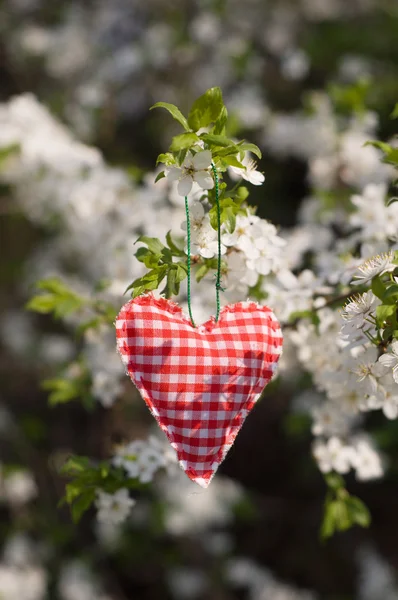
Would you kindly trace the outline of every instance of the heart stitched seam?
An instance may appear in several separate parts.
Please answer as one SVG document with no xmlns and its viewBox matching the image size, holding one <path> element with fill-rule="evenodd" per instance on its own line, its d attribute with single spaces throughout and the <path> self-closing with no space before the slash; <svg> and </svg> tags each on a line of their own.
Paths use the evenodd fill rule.
<svg viewBox="0 0 398 600">
<path fill-rule="evenodd" d="M 217 323 L 214 317 L 195 329 L 177 304 L 163 298 L 157 299 L 151 294 L 146 294 L 128 302 L 121 310 L 116 320 L 117 348 L 128 373 L 175 450 L 181 466 L 189 477 L 203 487 L 207 486 L 232 444 L 245 419 L 274 373 L 282 348 L 282 333 L 277 319 L 269 308 L 252 302 L 243 302 L 223 307 Z"/>
</svg>

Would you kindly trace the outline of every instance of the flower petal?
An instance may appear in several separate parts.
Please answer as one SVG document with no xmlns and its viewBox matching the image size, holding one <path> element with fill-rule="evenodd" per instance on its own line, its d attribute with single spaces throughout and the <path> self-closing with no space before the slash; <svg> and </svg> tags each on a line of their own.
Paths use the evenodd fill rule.
<svg viewBox="0 0 398 600">
<path fill-rule="evenodd" d="M 203 206 L 200 202 L 196 202 L 190 206 L 190 212 L 191 218 L 195 220 L 196 221 L 202 220 L 204 216 L 205 212 Z"/>
<path fill-rule="evenodd" d="M 211 189 L 214 187 L 214 181 L 212 177 L 209 172 L 203 170 L 201 171 L 196 171 L 194 175 L 194 179 L 198 184 L 201 188 L 206 190 Z"/>
<path fill-rule="evenodd" d="M 193 160 L 194 158 L 191 152 L 189 151 L 188 151 L 182 164 L 182 167 L 186 169 L 189 169 L 194 167 L 194 163 Z"/>
<path fill-rule="evenodd" d="M 394 367 L 397 363 L 397 357 L 393 355 L 395 354 L 389 353 L 387 353 L 380 356 L 379 361 L 383 366 L 388 367 Z"/>
<path fill-rule="evenodd" d="M 258 186 L 263 184 L 265 180 L 264 176 L 261 172 L 257 171 L 246 171 L 248 172 L 242 174 L 243 178 L 250 182 L 252 184 Z"/>
<path fill-rule="evenodd" d="M 166 177 L 170 180 L 173 181 L 177 181 L 180 177 L 182 173 L 182 171 L 180 167 L 179 167 L 171 166 L 173 167 L 169 167 L 166 173 Z"/>
<path fill-rule="evenodd" d="M 206 150 L 204 151 L 198 152 L 193 158 L 193 165 L 194 167 L 197 171 L 209 168 L 211 164 L 212 158 L 212 156 L 210 150 Z"/>
<path fill-rule="evenodd" d="M 178 193 L 182 196 L 187 196 L 191 190 L 193 183 L 192 177 L 188 175 L 186 175 L 180 179 L 177 188 Z"/>
</svg>

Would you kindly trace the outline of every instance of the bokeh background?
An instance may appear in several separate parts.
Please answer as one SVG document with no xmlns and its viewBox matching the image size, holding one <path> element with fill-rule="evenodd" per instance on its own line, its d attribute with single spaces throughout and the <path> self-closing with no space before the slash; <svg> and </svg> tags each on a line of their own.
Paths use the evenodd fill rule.
<svg viewBox="0 0 398 600">
<path fill-rule="evenodd" d="M 23 311 L 35 278 L 60 254 L 71 278 L 79 271 L 75 249 L 58 240 L 62 222 L 60 189 L 65 179 L 55 176 L 48 188 L 39 187 L 40 173 L 35 171 L 34 182 L 23 173 L 0 184 L 1 269 L 0 446 L 2 468 L 0 502 L 0 599 L 5 600 L 238 600 L 397 600 L 398 555 L 397 483 L 394 471 L 380 482 L 363 484 L 350 481 L 350 490 L 365 500 L 374 517 L 370 529 L 354 529 L 322 544 L 319 535 L 326 486 L 311 457 L 311 420 L 291 407 L 294 390 L 276 387 L 259 404 L 247 420 L 235 444 L 207 492 L 190 492 L 167 476 L 138 498 L 131 517 L 116 537 L 98 527 L 93 510 L 75 526 L 66 506 L 57 507 L 66 485 L 57 468 L 69 453 L 106 458 L 113 444 L 154 432 L 149 413 L 127 384 L 118 401 L 73 402 L 49 408 L 47 392 L 39 384 L 69 361 L 81 344 L 62 323 Z M 398 98 L 398 6 L 395 0 L 172 0 L 87 0 L 83 2 L 43 0 L 0 0 L 0 99 L 4 134 L 7 122 L 33 132 L 45 155 L 57 154 L 58 145 L 32 94 L 81 141 L 100 150 L 107 165 L 126 170 L 119 189 L 132 185 L 135 205 L 125 207 L 132 220 L 145 218 L 156 236 L 159 219 L 167 219 L 167 206 L 160 214 L 151 202 L 156 192 L 150 185 L 157 155 L 166 149 L 178 128 L 165 112 L 148 110 L 157 101 L 173 102 L 186 112 L 195 98 L 211 86 L 221 86 L 231 117 L 231 134 L 248 138 L 264 150 L 259 166 L 266 176 L 264 186 L 253 191 L 249 201 L 258 206 L 258 214 L 284 228 L 297 224 L 303 199 L 309 195 L 323 175 L 310 170 L 309 162 L 327 146 L 329 120 L 343 124 L 354 115 L 374 114 L 373 134 L 387 140 L 395 133 L 390 114 Z M 93 238 L 98 208 L 84 215 L 84 194 L 77 198 L 74 218 L 86 243 L 85 256 L 98 252 L 99 242 Z M 343 176 L 336 187 L 344 198 L 347 191 Z M 118 198 L 103 183 L 108 203 Z M 111 220 L 103 242 L 114 233 Z M 100 280 L 102 273 L 89 274 L 80 276 Z M 348 156 L 355 163 L 355 147 Z M 362 165 L 365 175 L 373 165 Z M 58 207 L 52 211 L 52 195 Z M 133 238 L 128 243 L 133 256 Z"/>
</svg>

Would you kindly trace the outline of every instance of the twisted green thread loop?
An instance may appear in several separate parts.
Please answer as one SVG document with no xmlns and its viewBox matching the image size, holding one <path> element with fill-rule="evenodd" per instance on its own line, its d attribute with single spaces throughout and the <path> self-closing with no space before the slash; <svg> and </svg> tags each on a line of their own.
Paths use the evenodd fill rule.
<svg viewBox="0 0 398 600">
<path fill-rule="evenodd" d="M 216 284 L 216 315 L 215 319 L 217 323 L 219 318 L 220 308 L 220 290 L 224 291 L 221 285 L 221 215 L 219 199 L 219 183 L 217 171 L 213 162 L 212 161 L 211 166 L 215 182 L 215 195 L 217 214 L 217 223 L 218 245 L 217 269 Z"/>
<path fill-rule="evenodd" d="M 211 166 L 215 183 L 215 194 L 217 213 L 218 254 L 217 261 L 216 285 L 216 314 L 215 321 L 218 322 L 220 311 L 220 291 L 225 291 L 221 284 L 221 214 L 219 200 L 219 181 L 217 171 L 213 162 L 212 161 Z M 192 326 L 196 327 L 192 314 L 191 301 L 191 235 L 190 220 L 188 202 L 188 197 L 185 195 L 185 207 L 187 227 L 187 297 L 189 314 Z"/>
<path fill-rule="evenodd" d="M 189 214 L 188 199 L 185 195 L 185 206 L 187 226 L 187 292 L 188 306 L 189 314 L 192 326 L 196 327 L 193 317 L 192 313 L 191 302 L 191 242 L 190 219 Z"/>
</svg>

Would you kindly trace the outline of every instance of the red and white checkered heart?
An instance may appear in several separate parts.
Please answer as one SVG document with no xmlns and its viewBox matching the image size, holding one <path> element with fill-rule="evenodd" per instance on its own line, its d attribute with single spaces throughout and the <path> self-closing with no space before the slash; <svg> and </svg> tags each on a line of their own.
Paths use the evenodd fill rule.
<svg viewBox="0 0 398 600">
<path fill-rule="evenodd" d="M 151 293 L 130 301 L 122 309 L 116 321 L 117 347 L 128 373 L 175 450 L 181 466 L 189 477 L 203 487 L 207 486 L 232 444 L 246 417 L 272 376 L 281 353 L 282 335 L 278 321 L 269 308 L 248 302 L 227 306 L 221 310 L 218 322 L 213 318 L 197 328 L 193 327 L 178 305 L 166 299 L 155 299 Z"/>
</svg>

